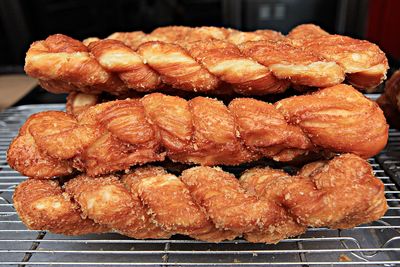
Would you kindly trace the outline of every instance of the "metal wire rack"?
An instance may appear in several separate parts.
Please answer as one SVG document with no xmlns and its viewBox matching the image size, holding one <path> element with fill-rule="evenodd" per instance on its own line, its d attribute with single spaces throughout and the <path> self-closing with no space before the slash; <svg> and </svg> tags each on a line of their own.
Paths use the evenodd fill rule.
<svg viewBox="0 0 400 267">
<path fill-rule="evenodd" d="M 6 161 L 6 149 L 21 125 L 30 114 L 45 110 L 61 110 L 65 105 L 30 105 L 12 108 L 0 113 L 0 265 L 19 266 L 55 265 L 72 266 L 231 266 L 259 266 L 263 265 L 284 266 L 322 266 L 329 265 L 372 266 L 400 266 L 400 131 L 390 130 L 389 144 L 381 154 L 369 160 L 377 177 L 384 182 L 387 200 L 390 208 L 382 219 L 371 224 L 360 226 L 350 230 L 332 230 L 324 228 L 311 228 L 302 236 L 284 240 L 275 245 L 251 244 L 243 240 L 236 240 L 217 244 L 197 241 L 179 235 L 169 240 L 136 240 L 115 234 L 89 235 L 74 237 L 53 234 L 43 231 L 27 230 L 18 217 L 13 207 L 12 196 L 15 186 L 26 178 L 10 168 Z"/>
</svg>

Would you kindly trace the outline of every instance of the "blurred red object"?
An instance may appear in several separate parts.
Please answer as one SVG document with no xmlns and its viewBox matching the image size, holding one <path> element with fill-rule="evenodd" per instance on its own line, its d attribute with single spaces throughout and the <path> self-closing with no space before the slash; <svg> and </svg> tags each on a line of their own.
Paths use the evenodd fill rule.
<svg viewBox="0 0 400 267">
<path fill-rule="evenodd" d="M 400 14 L 399 16 L 400 8 L 400 0 L 370 0 L 369 3 L 368 15 L 367 34 L 367 39 L 377 44 L 387 53 L 396 59 L 400 61 Z"/>
</svg>

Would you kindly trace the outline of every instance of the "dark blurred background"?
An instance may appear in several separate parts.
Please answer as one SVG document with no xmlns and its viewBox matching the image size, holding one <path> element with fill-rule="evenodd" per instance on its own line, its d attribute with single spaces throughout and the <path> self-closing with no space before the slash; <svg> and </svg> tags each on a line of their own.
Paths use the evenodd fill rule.
<svg viewBox="0 0 400 267">
<path fill-rule="evenodd" d="M 105 37 L 116 31 L 129 31 L 140 30 L 148 32 L 160 26 L 173 25 L 202 26 L 206 25 L 230 27 L 247 31 L 266 28 L 277 30 L 286 33 L 292 28 L 299 24 L 306 23 L 315 23 L 331 33 L 337 33 L 370 40 L 376 43 L 387 53 L 392 66 L 398 66 L 400 55 L 400 0 L 201 0 L 153 0 L 147 1 L 131 0 L 0 0 L 0 74 L 11 73 L 23 73 L 24 56 L 31 42 L 45 38 L 50 34 L 63 33 L 78 39 L 82 39 L 92 36 Z"/>
<path fill-rule="evenodd" d="M 400 54 L 399 30 L 400 22 L 399 18 L 393 18 L 390 22 L 390 11 L 394 17 L 399 13 L 400 5 L 399 0 L 256 0 L 152 0 L 148 1 L 116 0 L 109 1 L 104 0 L 0 0 L 0 63 L 1 67 L 23 64 L 24 55 L 31 41 L 42 39 L 53 33 L 63 33 L 79 39 L 83 39 L 90 36 L 104 37 L 116 31 L 127 31 L 142 30 L 148 32 L 159 26 L 172 25 L 202 26 L 207 25 L 231 27 L 248 31 L 265 28 L 273 29 L 286 33 L 295 26 L 302 23 L 315 23 L 330 32 L 349 35 L 360 38 L 370 39 L 385 45 L 385 40 L 391 36 L 383 36 L 390 26 L 397 31 L 396 51 L 390 51 L 393 56 L 399 58 Z M 393 49 L 390 45 L 386 49 Z"/>
</svg>

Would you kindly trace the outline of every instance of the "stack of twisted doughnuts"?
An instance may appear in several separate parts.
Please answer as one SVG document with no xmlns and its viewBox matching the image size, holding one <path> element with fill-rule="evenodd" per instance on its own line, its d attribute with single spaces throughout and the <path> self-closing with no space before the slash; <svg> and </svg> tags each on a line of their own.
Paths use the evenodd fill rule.
<svg viewBox="0 0 400 267">
<path fill-rule="evenodd" d="M 25 69 L 28 75 L 38 78 L 42 87 L 52 92 L 70 92 L 67 103 L 67 112 L 55 111 L 40 112 L 29 117 L 10 146 L 7 156 L 10 166 L 29 178 L 17 187 L 14 196 L 14 205 L 23 222 L 31 229 L 49 230 L 55 233 L 74 235 L 114 231 L 135 238 L 167 238 L 175 234 L 183 234 L 199 240 L 218 242 L 242 236 L 250 242 L 276 243 L 285 238 L 301 234 L 309 227 L 349 228 L 379 219 L 387 210 L 383 183 L 375 177 L 366 159 L 378 153 L 387 143 L 388 127 L 381 108 L 353 87 L 372 90 L 385 79 L 388 66 L 384 53 L 374 44 L 344 36 L 331 35 L 314 25 L 299 25 L 286 36 L 271 30 L 248 32 L 212 27 L 162 27 L 149 34 L 141 32 L 115 33 L 105 39 L 89 38 L 82 42 L 60 34 L 50 36 L 46 40 L 33 43 L 27 53 Z M 293 175 L 268 167 L 257 167 L 246 170 L 239 180 L 216 165 L 237 165 L 267 158 L 290 164 L 294 160 L 310 158 L 312 154 L 324 159 L 306 165 Z M 246 95 L 264 95 L 284 92 L 289 86 L 301 92 L 311 90 L 315 92 L 302 95 L 290 96 L 273 103 L 250 98 L 234 98 L 237 94 Z M 169 173 L 164 168 L 146 165 L 161 163 L 167 159 L 175 162 L 200 165 L 186 169 L 179 177 Z M 165 93 L 182 95 L 181 91 L 218 95 L 231 95 L 233 99 L 229 104 L 203 95 L 188 99 Z M 104 92 L 114 96 L 104 98 Z M 352 85 L 341 84 L 344 80 Z"/>
</svg>

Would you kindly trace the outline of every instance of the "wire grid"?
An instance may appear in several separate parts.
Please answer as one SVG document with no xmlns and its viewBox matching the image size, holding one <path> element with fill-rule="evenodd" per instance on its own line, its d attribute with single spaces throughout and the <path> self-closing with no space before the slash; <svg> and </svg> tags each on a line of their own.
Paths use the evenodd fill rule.
<svg viewBox="0 0 400 267">
<path fill-rule="evenodd" d="M 26 178 L 10 168 L 6 161 L 6 151 L 10 142 L 22 124 L 30 114 L 45 110 L 62 110 L 65 105 L 29 105 L 8 109 L 0 114 L 0 265 L 23 266 L 51 265 L 78 266 L 200 266 L 257 266 L 269 264 L 276 266 L 323 266 L 327 265 L 388 266 L 400 265 L 400 193 L 398 176 L 400 178 L 400 131 L 390 130 L 389 144 L 381 154 L 369 160 L 377 177 L 384 182 L 386 195 L 389 206 L 389 210 L 381 220 L 349 230 L 332 230 L 324 228 L 312 228 L 299 237 L 284 240 L 275 245 L 252 244 L 240 239 L 217 244 L 197 241 L 180 235 L 168 240 L 135 240 L 116 234 L 87 235 L 74 237 L 52 234 L 45 231 L 28 230 L 19 219 L 13 207 L 12 196 L 15 186 Z"/>
</svg>

